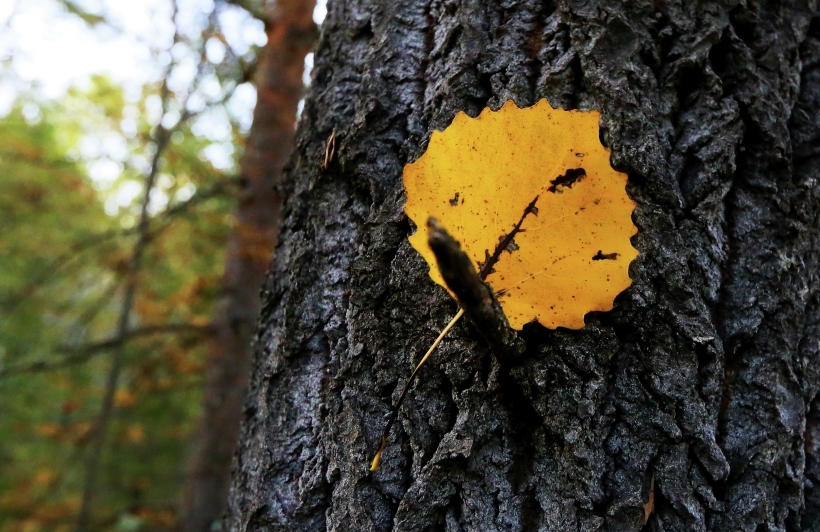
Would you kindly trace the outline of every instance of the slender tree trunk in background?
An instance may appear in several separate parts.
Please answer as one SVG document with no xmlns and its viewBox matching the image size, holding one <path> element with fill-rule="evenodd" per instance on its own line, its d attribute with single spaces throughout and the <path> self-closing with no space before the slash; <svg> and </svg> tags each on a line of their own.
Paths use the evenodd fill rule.
<svg viewBox="0 0 820 532">
<path fill-rule="evenodd" d="M 820 531 L 820 235 L 820 24 L 816 1 L 567 0 L 563 1 L 331 0 L 292 163 L 281 242 L 263 292 L 263 307 L 229 507 L 232 530 L 445 531 Z M 449 295 L 428 278 L 426 265 L 406 241 L 412 228 L 403 213 L 402 166 L 422 154 L 432 130 L 446 127 L 460 109 L 474 116 L 486 105 L 497 108 L 508 98 L 525 107 L 546 96 L 554 106 L 601 110 L 602 139 L 612 150 L 612 165 L 629 175 L 628 192 L 636 202 L 634 245 L 642 252 L 630 269 L 634 284 L 618 298 L 613 312 L 588 314 L 586 328 L 574 331 L 525 326 L 526 353 L 513 360 L 494 357 L 470 323 L 459 324 L 450 334 L 407 399 L 378 473 L 366 471 L 389 409 L 410 369 L 457 309 Z M 339 140 L 334 161 L 322 171 L 325 142 L 335 129 Z"/>
<path fill-rule="evenodd" d="M 248 353 L 260 306 L 259 292 L 281 224 L 282 187 L 282 170 L 293 147 L 297 105 L 303 94 L 304 57 L 314 47 L 317 31 L 312 17 L 315 0 L 278 0 L 270 3 L 267 30 L 268 41 L 261 54 L 256 73 L 257 102 L 253 123 L 240 164 L 241 175 L 234 229 L 229 236 L 223 285 L 224 294 L 214 318 L 215 335 L 207 365 L 202 419 L 193 443 L 193 450 L 180 518 L 185 532 L 207 532 L 223 514 L 229 486 L 231 461 L 236 447 L 243 401 L 245 397 L 250 366 Z"/>
</svg>

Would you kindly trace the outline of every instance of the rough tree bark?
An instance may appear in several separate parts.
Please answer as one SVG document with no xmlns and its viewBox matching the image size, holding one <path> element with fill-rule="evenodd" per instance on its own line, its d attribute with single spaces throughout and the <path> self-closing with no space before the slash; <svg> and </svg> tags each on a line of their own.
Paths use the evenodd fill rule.
<svg viewBox="0 0 820 532">
<path fill-rule="evenodd" d="M 305 55 L 313 48 L 317 34 L 312 16 L 315 0 L 278 0 L 265 8 L 267 43 L 261 53 L 254 80 L 257 91 L 257 106 L 240 167 L 240 178 L 235 223 L 227 244 L 226 263 L 222 282 L 223 294 L 213 320 L 215 332 L 206 366 L 202 416 L 193 440 L 189 467 L 179 519 L 185 532 L 208 532 L 224 512 L 230 480 L 230 467 L 239 431 L 239 421 L 249 376 L 249 347 L 260 308 L 259 292 L 281 224 L 282 195 L 280 191 L 282 170 L 293 147 L 296 110 L 304 90 L 302 78 Z"/>
<path fill-rule="evenodd" d="M 264 288 L 261 326 L 255 344 L 252 378 L 229 503 L 232 530 L 422 531 L 639 530 L 690 531 L 820 531 L 820 276 L 820 23 L 816 1 L 736 0 L 522 1 L 456 0 L 331 0 L 291 168 L 281 243 Z M 445 128 L 459 110 L 475 115 L 486 105 L 497 108 L 508 98 L 525 107 L 543 98 L 562 108 L 601 109 L 602 141 L 612 149 L 612 165 L 628 174 L 640 255 L 630 269 L 634 284 L 618 298 L 613 312 L 591 314 L 580 332 L 525 326 L 526 353 L 516 359 L 498 359 L 468 323 L 455 327 L 407 400 L 378 473 L 368 475 L 367 466 L 389 408 L 410 369 L 456 309 L 448 294 L 429 280 L 425 264 L 405 240 L 413 229 L 403 214 L 402 166 L 422 154 L 432 130 Z M 335 129 L 339 140 L 332 165 L 322 171 L 325 142 Z M 655 509 L 645 525 L 645 505 L 652 497 Z"/>
</svg>

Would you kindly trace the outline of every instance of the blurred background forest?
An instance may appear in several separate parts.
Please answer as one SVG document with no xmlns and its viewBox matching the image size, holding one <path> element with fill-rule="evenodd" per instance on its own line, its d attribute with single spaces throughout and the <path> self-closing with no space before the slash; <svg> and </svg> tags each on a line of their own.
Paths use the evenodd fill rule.
<svg viewBox="0 0 820 532">
<path fill-rule="evenodd" d="M 252 336 L 259 286 L 274 245 L 279 217 L 279 173 L 292 144 L 300 97 L 310 80 L 311 50 L 325 13 L 324 3 L 304 0 L 144 0 L 0 0 L 0 532 L 95 530 L 220 530 L 218 516 L 225 489 L 246 371 L 245 346 Z"/>
</svg>

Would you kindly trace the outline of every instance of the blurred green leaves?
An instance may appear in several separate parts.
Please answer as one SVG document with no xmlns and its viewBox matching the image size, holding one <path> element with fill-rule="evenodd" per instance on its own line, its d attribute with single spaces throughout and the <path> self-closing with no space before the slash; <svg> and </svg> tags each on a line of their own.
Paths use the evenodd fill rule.
<svg viewBox="0 0 820 532">
<path fill-rule="evenodd" d="M 167 59 L 166 79 L 129 91 L 106 77 L 94 76 L 84 88 L 73 88 L 58 100 L 44 100 L 34 91 L 20 95 L 0 121 L 0 406 L 0 532 L 72 530 L 82 495 L 83 459 L 92 438 L 110 362 L 105 355 L 111 349 L 127 274 L 135 276 L 137 288 L 129 334 L 122 338 L 126 366 L 115 396 L 116 413 L 102 458 L 94 507 L 95 530 L 169 530 L 174 527 L 188 439 L 199 411 L 203 361 L 210 332 L 208 325 L 220 291 L 226 237 L 233 223 L 235 173 L 247 124 L 232 108 L 232 99 L 254 52 L 204 54 L 206 39 L 223 39 L 213 16 L 198 35 L 178 35 Z M 135 240 L 139 201 L 159 145 L 162 149 L 149 205 L 151 221 L 143 264 L 137 272 L 129 272 L 128 262 Z M 91 25 L 105 24 L 103 17 L 82 10 L 79 4 L 62 0 L 67 9 Z M 156 142 L 163 131 L 171 135 L 166 144 Z"/>
</svg>

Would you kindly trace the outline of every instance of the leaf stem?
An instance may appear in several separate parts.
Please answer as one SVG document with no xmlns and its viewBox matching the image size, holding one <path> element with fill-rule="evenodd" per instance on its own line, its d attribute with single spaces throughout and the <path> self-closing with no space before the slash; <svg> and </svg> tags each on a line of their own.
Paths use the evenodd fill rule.
<svg viewBox="0 0 820 532">
<path fill-rule="evenodd" d="M 529 214 L 537 215 L 538 210 L 535 206 L 540 196 L 536 196 L 525 209 L 520 219 L 509 233 L 501 237 L 492 256 L 487 253 L 487 259 L 477 276 L 470 259 L 460 250 L 458 245 L 434 219 L 429 218 L 427 224 L 430 235 L 428 242 L 435 254 L 438 264 L 448 286 L 457 293 L 460 301 L 462 297 L 466 297 L 465 301 L 477 309 L 481 307 L 487 319 L 478 321 L 482 323 L 499 325 L 498 321 L 493 321 L 494 315 L 492 304 L 492 298 L 482 281 L 492 272 L 494 266 L 517 234 L 522 231 L 522 224 Z M 429 358 L 449 331 L 465 313 L 463 304 L 458 312 L 437 338 L 411 374 L 396 404 L 393 408 L 381 438 L 379 447 L 371 463 L 370 471 L 378 471 L 381 456 L 387 444 L 387 437 L 398 415 L 399 409 L 421 367 Z M 494 342 L 494 335 L 484 335 L 492 347 L 497 347 L 505 342 Z M 464 290 L 454 290 L 450 283 L 458 279 L 462 282 Z M 509 326 L 502 315 L 501 329 L 509 332 Z M 443 267 L 442 260 L 446 260 L 447 268 Z M 498 327 L 490 327 L 494 332 Z M 476 312 L 473 308 L 470 317 Z M 441 248 L 440 253 L 436 252 L 437 248 Z M 447 254 L 447 250 L 454 251 Z M 443 268 L 449 270 L 444 273 Z"/>
<path fill-rule="evenodd" d="M 397 417 L 399 409 L 406 395 L 414 381 L 420 369 L 430 357 L 439 345 L 446 335 L 464 314 L 464 310 L 460 308 L 458 312 L 442 331 L 416 366 L 408 379 L 396 404 L 393 408 L 380 440 L 380 445 L 371 463 L 370 471 L 378 471 L 380 463 L 381 455 L 385 448 L 390 430 Z"/>
</svg>

